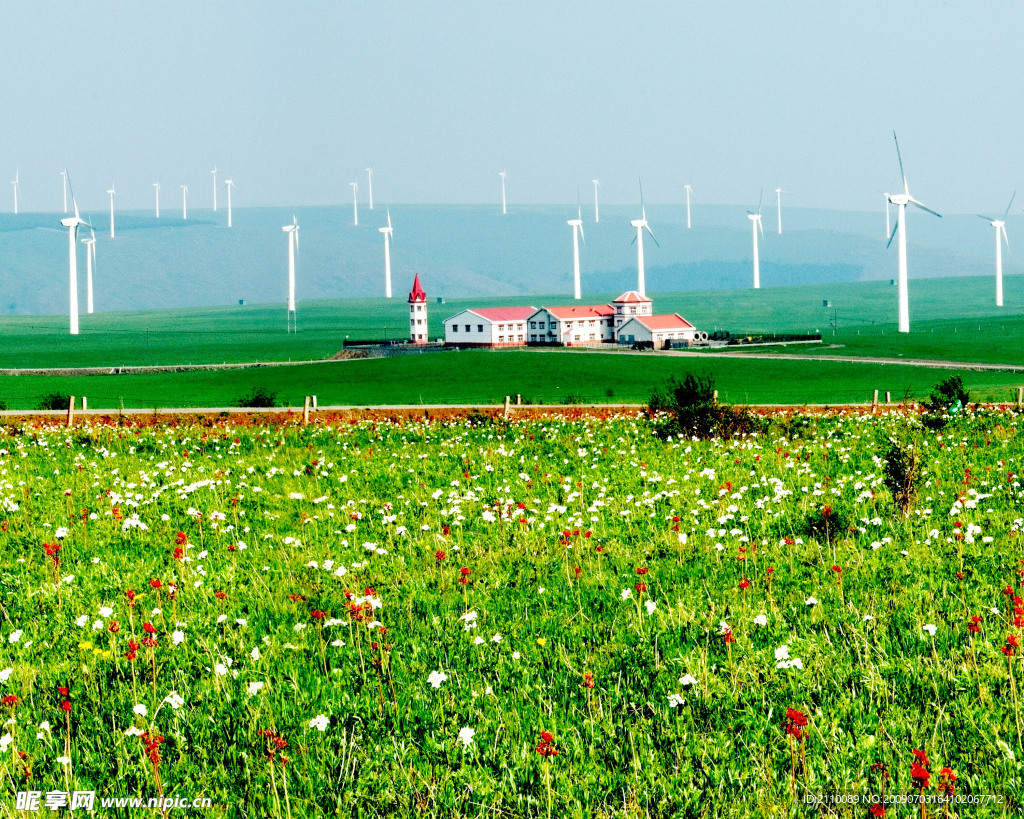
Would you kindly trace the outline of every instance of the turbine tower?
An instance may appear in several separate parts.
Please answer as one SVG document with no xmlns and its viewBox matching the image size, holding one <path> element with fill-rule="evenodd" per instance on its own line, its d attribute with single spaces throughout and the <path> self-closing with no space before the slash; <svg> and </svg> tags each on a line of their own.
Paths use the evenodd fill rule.
<svg viewBox="0 0 1024 819">
<path fill-rule="evenodd" d="M 188 189 L 187 185 L 182 184 L 180 187 L 182 191 L 183 199 L 183 220 L 187 220 L 187 195 Z"/>
<path fill-rule="evenodd" d="M 1002 259 L 1002 247 L 1001 240 L 1005 241 L 1009 250 L 1009 243 L 1005 228 L 1005 221 L 1015 196 L 1014 192 L 1002 218 L 997 220 L 979 214 L 979 216 L 989 222 L 995 229 L 996 233 L 995 237 L 996 243 L 996 306 L 1003 307 Z"/>
<path fill-rule="evenodd" d="M 642 183 L 640 186 L 640 193 L 642 212 L 642 217 L 638 220 L 632 220 L 631 224 L 636 230 L 636 236 L 633 240 L 637 246 L 638 285 L 636 290 L 641 296 L 645 296 L 645 275 L 643 241 L 643 231 L 646 230 L 651 236 L 656 245 L 660 247 L 650 228 L 646 218 L 642 192 Z"/>
<path fill-rule="evenodd" d="M 354 226 L 358 226 L 358 204 L 357 200 L 358 182 L 349 182 L 350 186 L 352 187 L 353 201 Z"/>
<path fill-rule="evenodd" d="M 73 335 L 79 335 L 78 293 L 77 288 L 77 234 L 79 226 L 84 225 L 91 227 L 85 221 L 80 218 L 72 187 L 69 179 L 69 187 L 71 187 L 74 216 L 62 219 L 61 224 L 68 228 L 69 234 L 69 333 Z"/>
<path fill-rule="evenodd" d="M 387 220 L 387 226 L 378 228 L 379 232 L 383 234 L 384 238 L 385 278 L 385 295 L 388 299 L 392 298 L 391 266 L 390 255 L 390 243 L 393 232 L 389 211 L 388 209 Z"/>
<path fill-rule="evenodd" d="M 780 188 L 776 188 L 775 190 L 777 197 L 777 232 L 780 236 L 782 232 L 781 209 L 781 193 L 784 191 Z"/>
<path fill-rule="evenodd" d="M 67 173 L 65 169 L 59 173 L 62 177 L 63 189 L 63 211 L 65 214 L 68 212 L 67 195 Z"/>
<path fill-rule="evenodd" d="M 898 292 L 898 331 L 902 333 L 910 333 L 909 310 L 905 218 L 907 205 L 912 204 L 923 210 L 941 218 L 940 214 L 924 205 L 910 195 L 895 132 L 893 132 L 894 137 L 903 185 L 903 194 L 888 195 L 888 201 L 897 206 L 897 222 L 887 244 L 887 248 L 891 245 L 892 239 L 898 231 L 899 238 L 898 245 L 899 267 Z"/>
<path fill-rule="evenodd" d="M 595 219 L 595 223 L 599 223 L 598 197 L 599 179 L 593 179 L 592 181 L 594 188 L 594 197 Z"/>
<path fill-rule="evenodd" d="M 217 167 L 211 170 L 213 186 L 213 211 L 215 212 L 218 210 L 217 197 Z"/>
<path fill-rule="evenodd" d="M 160 218 L 160 214 L 159 199 L 161 187 L 159 182 L 152 183 L 155 190 L 155 218 Z"/>
<path fill-rule="evenodd" d="M 115 239 L 114 216 L 114 202 L 115 190 L 112 184 L 112 188 L 107 190 L 107 192 L 110 197 L 110 237 Z"/>
<path fill-rule="evenodd" d="M 297 332 L 297 321 L 295 299 L 295 258 L 298 245 L 298 235 L 299 227 L 293 214 L 293 221 L 291 225 L 282 226 L 282 230 L 288 234 L 288 294 L 287 317 L 287 332 Z"/>
<path fill-rule="evenodd" d="M 373 201 L 372 177 L 373 173 L 372 168 L 365 168 L 368 176 L 368 188 L 369 210 L 374 210 Z"/>
<path fill-rule="evenodd" d="M 232 226 L 232 215 L 231 192 L 234 185 L 233 181 L 231 179 L 227 179 L 224 183 L 227 189 L 227 225 L 230 229 Z"/>
<path fill-rule="evenodd" d="M 692 190 L 691 185 L 687 184 L 684 186 L 686 194 L 687 223 L 687 229 L 691 229 L 691 200 Z"/>
<path fill-rule="evenodd" d="M 573 228 L 573 251 L 574 273 L 574 299 L 581 300 L 580 260 L 579 259 L 579 238 L 583 236 L 583 231 L 581 213 L 580 207 L 578 205 L 578 215 L 576 219 L 568 220 L 567 224 Z"/>
<path fill-rule="evenodd" d="M 16 174 L 15 178 L 11 183 L 13 187 L 14 207 L 14 214 L 18 214 L 18 191 L 19 183 L 20 169 L 16 169 Z"/>
<path fill-rule="evenodd" d="M 761 199 L 759 196 L 759 205 L 756 213 L 749 211 L 747 212 L 748 218 L 752 222 L 753 244 L 753 289 L 760 289 L 759 253 L 758 234 L 759 229 L 763 238 L 763 230 L 761 210 Z"/>
<path fill-rule="evenodd" d="M 91 233 L 91 238 L 80 240 L 86 247 L 87 269 L 87 314 L 93 314 L 93 274 L 96 255 L 96 241 L 94 229 Z"/>
<path fill-rule="evenodd" d="M 507 216 L 506 185 L 505 187 L 507 172 L 503 171 L 498 173 L 501 180 L 502 198 L 502 214 Z"/>
</svg>

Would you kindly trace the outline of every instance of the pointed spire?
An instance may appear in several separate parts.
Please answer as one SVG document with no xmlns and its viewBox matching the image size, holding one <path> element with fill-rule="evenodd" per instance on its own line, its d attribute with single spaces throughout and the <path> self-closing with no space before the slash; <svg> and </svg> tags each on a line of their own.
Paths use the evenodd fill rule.
<svg viewBox="0 0 1024 819">
<path fill-rule="evenodd" d="M 426 302 L 427 297 L 425 291 L 423 290 L 417 273 L 414 279 L 413 289 L 409 294 L 408 301 L 409 303 Z"/>
</svg>

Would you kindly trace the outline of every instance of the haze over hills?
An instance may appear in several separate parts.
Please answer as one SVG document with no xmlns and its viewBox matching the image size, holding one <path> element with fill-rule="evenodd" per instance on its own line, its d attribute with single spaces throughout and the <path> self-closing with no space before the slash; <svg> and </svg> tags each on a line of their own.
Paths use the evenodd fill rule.
<svg viewBox="0 0 1024 819">
<path fill-rule="evenodd" d="M 83 213 L 97 231 L 96 311 L 285 302 L 287 279 L 287 239 L 281 228 L 295 215 L 301 228 L 296 291 L 298 300 L 383 297 L 383 239 L 377 228 L 386 223 L 386 206 L 360 207 L 358 228 L 352 224 L 352 207 L 233 209 L 233 227 L 228 230 L 224 211 L 194 210 L 187 221 L 165 203 L 161 219 L 140 211 L 116 213 L 116 238 L 110 239 L 108 212 Z M 504 217 L 499 206 L 446 206 L 394 205 L 390 207 L 394 231 L 392 260 L 395 297 L 402 300 L 417 272 L 432 299 L 565 293 L 568 301 L 572 291 L 572 241 L 566 220 L 576 216 L 576 206 L 512 206 Z M 777 235 L 775 205 L 763 207 L 765 234 L 760 244 L 762 287 L 891 279 L 897 275 L 896 242 L 887 251 L 882 208 L 876 213 L 828 211 L 787 207 L 783 202 L 783 234 Z M 651 205 L 646 215 L 659 245 L 645 238 L 648 292 L 749 288 L 751 283 L 751 228 L 743 206 L 693 205 L 693 229 L 685 229 L 685 205 Z M 67 311 L 67 233 L 59 224 L 59 214 L 4 214 L 0 214 L 0 311 L 13 315 L 60 313 Z M 993 229 L 973 215 L 947 215 L 943 220 L 914 212 L 907 221 L 910 278 L 994 275 Z M 639 207 L 601 206 L 599 223 L 593 223 L 593 203 L 582 207 L 585 244 L 581 247 L 583 297 L 636 287 L 636 250 L 629 221 L 639 216 Z M 1013 255 L 1003 255 L 1006 275 L 1022 272 Z M 79 256 L 80 295 L 84 307 L 85 247 Z M 1016 239 L 1013 216 L 1007 225 L 1011 243 Z"/>
</svg>

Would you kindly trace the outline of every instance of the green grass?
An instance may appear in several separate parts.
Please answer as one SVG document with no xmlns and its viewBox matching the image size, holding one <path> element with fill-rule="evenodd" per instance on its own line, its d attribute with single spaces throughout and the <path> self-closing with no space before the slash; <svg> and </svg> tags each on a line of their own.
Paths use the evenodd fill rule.
<svg viewBox="0 0 1024 819">
<path fill-rule="evenodd" d="M 35 409 L 42 394 L 58 391 L 87 397 L 91 409 L 202 407 L 233 406 L 256 386 L 278 391 L 280 405 L 302 406 L 303 396 L 316 394 L 321 405 L 501 403 L 505 395 L 521 394 L 526 402 L 536 403 L 646 403 L 653 388 L 688 371 L 713 374 L 721 400 L 735 403 L 832 404 L 869 402 L 874 389 L 891 392 L 893 400 L 924 398 L 938 381 L 960 372 L 973 400 L 1010 401 L 1016 385 L 1024 383 L 1024 374 L 981 372 L 837 362 L 717 359 L 577 351 L 455 351 L 398 357 L 251 369 L 112 376 L 0 376 L 0 396 L 11 409 Z"/>
</svg>

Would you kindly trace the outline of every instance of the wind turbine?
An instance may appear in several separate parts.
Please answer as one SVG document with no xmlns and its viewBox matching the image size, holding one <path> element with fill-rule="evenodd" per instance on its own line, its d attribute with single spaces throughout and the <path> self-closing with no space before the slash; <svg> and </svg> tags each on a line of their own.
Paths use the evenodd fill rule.
<svg viewBox="0 0 1024 819">
<path fill-rule="evenodd" d="M 782 232 L 781 209 L 781 193 L 785 191 L 777 187 L 775 190 L 777 197 L 777 232 L 780 236 Z"/>
<path fill-rule="evenodd" d="M 393 232 L 389 211 L 388 209 L 387 220 L 387 226 L 378 228 L 379 232 L 383 234 L 384 238 L 385 278 L 385 294 L 388 299 L 392 298 L 391 268 L 390 255 L 390 243 Z"/>
<path fill-rule="evenodd" d="M 660 247 L 650 228 L 646 218 L 642 192 L 642 182 L 640 188 L 640 193 L 642 212 L 641 220 L 631 220 L 631 225 L 635 228 L 637 232 L 636 236 L 633 240 L 637 246 L 638 284 L 637 291 L 641 296 L 645 296 L 645 276 L 643 242 L 643 231 L 646 230 L 651 236 L 656 245 Z"/>
<path fill-rule="evenodd" d="M 888 195 L 888 201 L 897 206 L 897 222 L 887 244 L 887 249 L 890 245 L 898 230 L 899 238 L 898 245 L 899 267 L 898 292 L 898 331 L 902 333 L 910 333 L 908 287 L 906 248 L 905 213 L 907 204 L 911 204 L 940 218 L 940 214 L 924 205 L 910 195 L 896 136 L 895 131 L 893 132 L 904 190 L 902 194 Z"/>
<path fill-rule="evenodd" d="M 580 206 L 578 204 L 578 215 L 576 219 L 567 221 L 567 224 L 573 228 L 573 250 L 574 272 L 574 299 L 581 300 L 580 264 L 579 255 L 579 238 L 583 237 L 583 230 Z"/>
<path fill-rule="evenodd" d="M 753 237 L 753 289 L 760 289 L 759 253 L 758 234 L 759 229 L 763 238 L 763 228 L 761 210 L 761 197 L 759 197 L 759 205 L 756 213 L 747 210 L 748 219 L 751 220 Z"/>
<path fill-rule="evenodd" d="M 77 233 L 79 226 L 84 225 L 92 227 L 80 218 L 78 209 L 73 194 L 73 188 L 68 180 L 72 195 L 72 203 L 74 207 L 74 216 L 62 219 L 61 224 L 69 229 L 69 334 L 74 335 L 79 335 L 78 295 L 77 288 Z"/>
<path fill-rule="evenodd" d="M 372 177 L 373 173 L 372 168 L 365 168 L 368 176 L 368 188 L 369 210 L 374 210 L 373 203 Z"/>
<path fill-rule="evenodd" d="M 183 199 L 183 220 L 187 220 L 187 195 L 188 189 L 187 185 L 182 184 L 180 187 L 182 191 Z"/>
<path fill-rule="evenodd" d="M 63 187 L 63 211 L 65 214 L 68 212 L 67 195 L 67 173 L 65 169 L 59 173 L 62 177 Z"/>
<path fill-rule="evenodd" d="M 687 223 L 687 229 L 691 229 L 691 200 L 692 190 L 691 185 L 687 184 L 684 186 L 686 194 Z"/>
<path fill-rule="evenodd" d="M 217 204 L 217 168 L 211 170 L 213 185 L 213 210 L 215 213 L 218 209 Z"/>
<path fill-rule="evenodd" d="M 989 222 L 996 229 L 996 306 L 1003 307 L 1002 257 L 1002 252 L 1001 239 L 1005 241 L 1009 250 L 1009 243 L 1005 228 L 1005 221 L 1015 196 L 1014 192 L 1002 218 L 998 220 L 994 220 L 988 217 L 980 215 L 979 216 Z"/>
<path fill-rule="evenodd" d="M 358 226 L 358 205 L 357 200 L 358 182 L 349 182 L 350 186 L 352 187 L 353 199 L 354 226 Z"/>
<path fill-rule="evenodd" d="M 503 171 L 498 173 L 501 180 L 502 198 L 502 211 L 503 215 L 507 215 L 506 187 L 505 187 L 507 172 Z"/>
<path fill-rule="evenodd" d="M 295 258 L 298 245 L 298 235 L 299 227 L 293 214 L 293 221 L 291 225 L 282 226 L 282 230 L 288 234 L 288 295 L 287 318 L 288 325 L 287 332 L 297 332 L 297 323 L 295 299 Z"/>
<path fill-rule="evenodd" d="M 159 198 L 161 187 L 159 182 L 152 183 L 155 190 L 155 217 L 158 218 L 160 217 Z"/>
<path fill-rule="evenodd" d="M 115 239 L 114 218 L 114 202 L 115 190 L 112 184 L 112 188 L 107 190 L 107 192 L 110 197 L 110 237 Z"/>
<path fill-rule="evenodd" d="M 598 179 L 593 179 L 594 193 L 595 222 L 595 223 L 599 223 L 598 197 L 598 193 L 599 183 Z"/>
<path fill-rule="evenodd" d="M 87 266 L 87 314 L 93 314 L 93 274 L 96 255 L 96 240 L 94 230 L 91 230 L 91 238 L 80 240 L 86 246 Z"/>
<path fill-rule="evenodd" d="M 18 189 L 19 183 L 20 169 L 16 169 L 16 177 L 11 183 L 13 187 L 14 205 L 14 214 L 18 214 Z"/>
<path fill-rule="evenodd" d="M 227 179 L 224 183 L 227 189 L 227 225 L 230 229 L 232 226 L 232 216 L 231 193 L 234 184 L 231 179 Z"/>
</svg>

